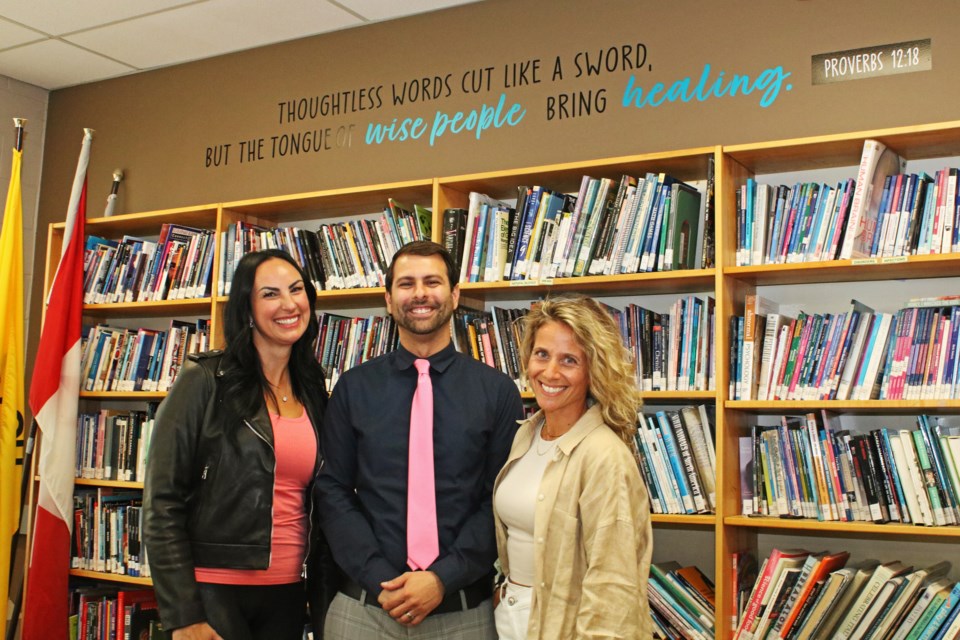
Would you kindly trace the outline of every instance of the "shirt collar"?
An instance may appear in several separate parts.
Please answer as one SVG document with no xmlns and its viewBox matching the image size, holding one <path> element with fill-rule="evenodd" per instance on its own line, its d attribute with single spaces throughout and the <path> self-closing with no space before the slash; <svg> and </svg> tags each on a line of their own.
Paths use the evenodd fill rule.
<svg viewBox="0 0 960 640">
<path fill-rule="evenodd" d="M 457 352 L 451 340 L 442 350 L 433 354 L 426 359 L 430 362 L 431 370 L 441 373 L 445 371 L 454 361 Z M 405 370 L 412 367 L 415 360 L 420 358 L 413 354 L 400 345 L 394 352 L 396 357 L 395 362 L 397 369 L 401 370 Z"/>
<path fill-rule="evenodd" d="M 559 441 L 556 446 L 568 457 L 584 438 L 595 429 L 604 424 L 603 418 L 599 404 L 593 404 L 578 420 L 574 425 Z M 530 420 L 530 424 L 536 427 L 543 419 L 543 413 L 540 409 Z M 529 433 L 531 441 L 533 436 L 533 430 Z"/>
</svg>

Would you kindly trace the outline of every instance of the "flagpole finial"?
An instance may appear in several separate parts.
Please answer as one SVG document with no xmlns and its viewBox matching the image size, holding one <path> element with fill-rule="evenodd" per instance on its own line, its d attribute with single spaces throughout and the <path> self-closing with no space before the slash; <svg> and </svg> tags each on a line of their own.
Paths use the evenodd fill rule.
<svg viewBox="0 0 960 640">
<path fill-rule="evenodd" d="M 115 183 L 119 183 L 123 179 L 124 175 L 123 170 L 118 168 L 114 170 L 113 174 L 113 178 Z"/>
<path fill-rule="evenodd" d="M 25 118 L 14 117 L 13 119 L 16 130 L 16 134 L 15 149 L 18 151 L 22 151 L 24 127 L 28 120 Z"/>
<path fill-rule="evenodd" d="M 95 130 L 91 128 L 84 128 L 85 139 L 86 138 L 92 139 Z"/>
</svg>

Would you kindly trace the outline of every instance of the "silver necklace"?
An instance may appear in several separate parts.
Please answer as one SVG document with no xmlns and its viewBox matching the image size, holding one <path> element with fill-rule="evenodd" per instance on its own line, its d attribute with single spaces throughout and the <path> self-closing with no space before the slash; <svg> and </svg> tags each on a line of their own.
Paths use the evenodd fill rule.
<svg viewBox="0 0 960 640">
<path fill-rule="evenodd" d="M 553 441 L 547 441 L 542 438 L 542 434 L 543 426 L 541 428 L 538 432 L 535 442 L 535 449 L 537 454 L 541 457 L 545 455 L 551 451 L 556 445 Z M 540 445 L 542 443 L 546 443 L 547 446 L 545 450 L 541 450 Z"/>
</svg>

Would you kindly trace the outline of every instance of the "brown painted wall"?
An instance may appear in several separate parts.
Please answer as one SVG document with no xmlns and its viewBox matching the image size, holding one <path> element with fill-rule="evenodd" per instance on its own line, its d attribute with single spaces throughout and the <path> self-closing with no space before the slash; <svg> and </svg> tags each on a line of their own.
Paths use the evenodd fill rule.
<svg viewBox="0 0 960 640">
<path fill-rule="evenodd" d="M 132 76 L 62 90 L 51 93 L 38 227 L 63 218 L 84 126 L 96 129 L 89 173 L 91 216 L 100 215 L 115 167 L 126 171 L 117 212 L 132 212 L 382 182 L 700 146 L 768 140 L 957 119 L 960 93 L 956 79 L 960 54 L 955 3 L 951 0 L 748 0 L 654 2 L 647 0 L 490 0 L 435 13 L 329 34 Z M 815 86 L 811 84 L 811 58 L 814 54 L 931 38 L 933 70 Z M 631 75 L 645 91 L 659 81 L 668 86 L 687 76 L 695 86 L 709 64 L 708 85 L 741 74 L 755 80 L 764 71 L 781 67 L 788 76 L 769 106 L 760 106 L 763 91 L 638 108 L 620 103 Z M 440 136 L 431 147 L 427 137 L 365 145 L 368 124 L 421 117 L 430 125 L 438 115 L 496 105 L 503 95 L 503 117 L 514 103 L 525 113 L 515 126 Z M 338 114 L 281 123 L 279 103 L 349 91 L 355 106 Z M 273 136 L 330 130 L 332 149 L 272 158 Z M 594 102 L 591 115 L 549 118 L 549 101 L 605 92 L 605 108 Z M 394 107 L 392 90 L 421 77 L 430 79 L 430 98 Z M 578 79 L 576 60 L 603 52 L 617 69 Z M 539 60 L 537 83 L 505 82 L 505 68 Z M 263 159 L 241 161 L 240 142 L 263 138 Z M 207 166 L 207 150 L 229 143 L 231 149 L 218 166 Z M 483 81 L 480 92 L 464 92 L 460 81 L 474 70 Z M 336 132 L 353 128 L 349 146 L 337 147 Z M 623 69 L 636 61 L 637 44 L 642 45 L 643 69 Z M 43 260 L 45 236 L 38 238 L 37 256 Z M 35 287 L 42 287 L 42 267 L 37 263 Z M 434 100 L 435 76 L 440 78 L 441 95 Z M 563 78 L 553 75 L 558 59 Z"/>
</svg>

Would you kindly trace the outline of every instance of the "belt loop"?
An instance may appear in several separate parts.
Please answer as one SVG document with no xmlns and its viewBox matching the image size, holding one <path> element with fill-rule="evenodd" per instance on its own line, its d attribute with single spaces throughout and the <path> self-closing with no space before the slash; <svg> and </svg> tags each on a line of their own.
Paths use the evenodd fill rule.
<svg viewBox="0 0 960 640">
<path fill-rule="evenodd" d="M 366 590 L 361 588 L 359 599 L 361 606 L 365 606 L 367 604 L 366 600 L 367 592 Z"/>
<path fill-rule="evenodd" d="M 461 607 L 462 611 L 466 611 L 470 609 L 469 608 L 465 590 L 461 589 L 459 593 L 461 603 Z"/>
</svg>

